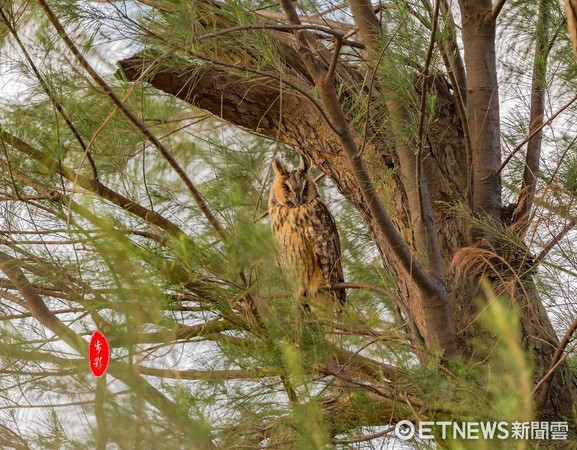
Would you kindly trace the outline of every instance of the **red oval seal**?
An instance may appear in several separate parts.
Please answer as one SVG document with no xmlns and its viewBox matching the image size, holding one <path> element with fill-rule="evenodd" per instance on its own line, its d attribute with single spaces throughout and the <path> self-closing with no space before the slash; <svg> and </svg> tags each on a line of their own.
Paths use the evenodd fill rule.
<svg viewBox="0 0 577 450">
<path fill-rule="evenodd" d="M 109 363 L 110 357 L 110 348 L 107 340 L 103 334 L 98 331 L 95 331 L 92 336 L 89 345 L 89 363 L 92 374 L 96 377 L 100 377 L 105 373 Z"/>
</svg>

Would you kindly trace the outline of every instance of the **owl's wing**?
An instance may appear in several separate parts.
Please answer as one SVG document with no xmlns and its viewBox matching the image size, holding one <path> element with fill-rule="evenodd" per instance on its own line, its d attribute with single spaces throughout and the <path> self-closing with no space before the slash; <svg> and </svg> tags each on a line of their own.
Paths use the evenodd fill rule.
<svg viewBox="0 0 577 450">
<path fill-rule="evenodd" d="M 344 281 L 341 259 L 341 252 L 340 241 L 334 218 L 324 203 L 318 198 L 314 209 L 315 214 L 305 232 L 322 272 L 325 283 L 329 286 Z M 334 296 L 343 305 L 346 300 L 346 293 L 344 289 L 336 289 L 331 291 Z"/>
</svg>

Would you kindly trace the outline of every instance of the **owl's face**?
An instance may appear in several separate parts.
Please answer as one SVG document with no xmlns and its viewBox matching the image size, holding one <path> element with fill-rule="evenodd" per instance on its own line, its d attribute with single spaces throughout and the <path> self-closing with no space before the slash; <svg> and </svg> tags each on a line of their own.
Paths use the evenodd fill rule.
<svg viewBox="0 0 577 450">
<path fill-rule="evenodd" d="M 276 176 L 271 189 L 271 201 L 284 206 L 293 207 L 297 207 L 312 202 L 318 195 L 316 184 L 313 179 L 308 173 L 310 166 L 310 160 L 307 158 L 301 158 L 301 163 L 297 169 L 291 169 L 279 158 L 275 157 L 272 164 L 273 170 Z"/>
</svg>

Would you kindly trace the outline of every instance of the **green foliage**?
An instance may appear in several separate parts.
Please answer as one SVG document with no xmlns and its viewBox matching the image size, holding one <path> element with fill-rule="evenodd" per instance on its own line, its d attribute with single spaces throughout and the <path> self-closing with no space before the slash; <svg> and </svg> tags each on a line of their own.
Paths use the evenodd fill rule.
<svg viewBox="0 0 577 450">
<path fill-rule="evenodd" d="M 417 370 L 413 372 L 418 379 L 417 383 L 428 403 L 434 409 L 438 408 L 432 417 L 436 422 L 447 421 L 459 424 L 463 422 L 508 422 L 507 431 L 511 432 L 510 423 L 534 421 L 534 413 L 531 400 L 532 380 L 532 367 L 520 341 L 520 323 L 516 305 L 509 298 L 496 297 L 487 281 L 483 289 L 486 300 L 479 301 L 479 320 L 482 325 L 478 335 L 470 341 L 476 356 L 475 361 L 462 361 L 452 362 L 449 366 L 452 375 L 446 378 L 438 368 Z M 446 428 L 443 441 L 443 429 L 438 424 L 432 432 L 440 441 L 442 448 L 465 449 L 521 448 L 522 442 L 511 437 L 507 439 L 483 439 L 483 434 L 479 433 L 482 439 L 476 440 L 461 439 L 459 434 L 454 434 L 454 424 Z M 498 430 L 494 436 L 500 435 Z"/>
<path fill-rule="evenodd" d="M 319 92 L 302 73 L 279 55 L 279 36 L 259 29 L 221 30 L 277 20 L 256 14 L 264 8 L 278 14 L 280 9 L 265 2 L 160 1 L 149 7 L 137 2 L 49 2 L 80 50 L 103 75 L 109 87 L 171 154 L 163 156 L 80 68 L 35 2 L 0 2 L 41 74 L 39 81 L 5 24 L 0 24 L 0 57 L 10 53 L 12 70 L 27 87 L 23 95 L 5 98 L 0 113 L 0 218 L 0 249 L 23 274 L 17 279 L 0 278 L 0 397 L 7 406 L 0 411 L 0 419 L 32 446 L 43 448 L 202 448 L 209 439 L 221 448 L 257 448 L 263 445 L 315 449 L 349 445 L 394 419 L 415 416 L 446 420 L 531 420 L 530 367 L 519 343 L 520 329 L 515 302 L 486 289 L 486 302 L 479 304 L 479 326 L 470 342 L 473 358 L 439 365 L 440 356 L 428 351 L 399 304 L 396 278 L 382 269 L 383 259 L 357 210 L 324 178 L 318 188 L 337 221 L 341 239 L 346 280 L 356 284 L 347 290 L 348 302 L 337 314 L 334 306 L 307 309 L 295 293 L 296 281 L 277 266 L 277 251 L 266 215 L 271 156 L 279 152 L 295 166 L 298 156 L 287 146 L 229 127 L 167 94 L 160 94 L 145 83 L 128 83 L 115 74 L 113 44 L 162 59 L 146 76 L 153 77 L 169 67 L 189 68 L 191 81 L 212 58 L 221 70 L 267 70 L 282 80 L 289 78 L 316 99 Z M 414 146 L 434 123 L 440 106 L 432 79 L 444 69 L 436 50 L 427 69 L 431 79 L 423 83 L 423 64 L 430 44 L 431 8 L 399 1 L 379 13 L 384 27 L 369 55 L 374 62 L 374 84 L 381 92 L 367 113 L 367 93 L 347 88 L 341 77 L 338 89 L 352 127 L 368 128 L 393 148 L 396 137 Z M 63 342 L 62 329 L 85 341 L 99 328 L 112 345 L 112 362 L 107 376 L 99 381 L 90 376 L 84 349 Z M 502 224 L 474 215 L 470 227 L 526 256 L 527 248 L 516 233 Z M 571 197 L 576 193 L 575 161 L 563 153 L 551 175 Z M 374 176 L 385 205 L 391 205 L 393 178 L 399 174 L 392 169 Z M 506 124 L 505 142 L 514 147 L 526 133 L 519 114 Z M 52 315 L 44 317 L 16 283 L 27 281 Z M 321 17 L 347 21 L 351 10 L 338 3 Z M 200 202 L 173 169 L 178 162 L 203 198 Z M 302 1 L 300 12 L 313 15 L 328 6 L 323 3 Z M 440 448 L 473 448 L 472 443 L 438 439 Z M 390 102 L 407 106 L 401 121 L 391 117 Z M 347 48 L 340 63 L 358 64 L 359 54 Z M 38 406 L 32 426 L 22 412 L 29 403 Z M 553 33 L 561 33 L 559 11 L 555 10 Z M 441 25 L 436 49 L 451 31 Z M 534 8 L 524 1 L 523 17 L 529 17 Z M 218 228 L 207 218 L 206 207 L 213 213 Z M 323 39 L 327 50 L 335 41 Z M 30 146 L 27 152 L 14 138 Z"/>
</svg>

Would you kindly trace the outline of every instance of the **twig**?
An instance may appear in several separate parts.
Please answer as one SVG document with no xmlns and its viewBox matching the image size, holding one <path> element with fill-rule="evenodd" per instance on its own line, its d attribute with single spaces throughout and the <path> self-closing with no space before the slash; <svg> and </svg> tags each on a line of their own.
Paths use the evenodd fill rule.
<svg viewBox="0 0 577 450">
<path fill-rule="evenodd" d="M 199 208 L 217 233 L 225 240 L 226 235 L 200 193 L 183 169 L 164 145 L 146 126 L 121 100 L 105 81 L 93 68 L 84 57 L 73 42 L 52 10 L 45 0 L 37 0 L 45 12 L 48 18 L 60 37 L 79 62 L 82 67 L 94 80 L 101 87 L 105 93 L 122 112 L 130 122 L 134 124 L 160 152 L 184 183 L 192 195 Z"/>
<path fill-rule="evenodd" d="M 13 36 L 44 91 L 52 103 L 67 125 L 78 142 L 90 164 L 94 178 L 98 180 L 98 172 L 94 161 L 87 145 L 84 142 L 78 131 L 62 107 L 53 94 L 48 85 L 40 73 L 26 48 L 23 44 L 16 30 L 12 25 L 4 13 L 4 12 L 0 7 L 0 17 Z"/>
<path fill-rule="evenodd" d="M 560 365 L 577 345 L 576 343 L 569 351 L 565 352 L 564 351 L 570 341 L 572 336 L 577 329 L 577 319 L 576 317 L 569 327 L 563 338 L 557 347 L 550 364 L 548 371 L 534 388 L 532 393 L 533 397 L 538 392 L 536 400 L 538 409 L 542 408 L 547 402 L 550 388 L 553 380 L 553 376 Z"/>
<path fill-rule="evenodd" d="M 566 103 L 544 122 L 540 126 L 536 128 L 520 143 L 516 146 L 510 154 L 504 161 L 498 170 L 493 174 L 496 175 L 500 174 L 515 154 L 521 150 L 526 143 L 530 140 L 545 127 L 549 125 L 560 114 L 577 100 L 577 94 Z"/>
<path fill-rule="evenodd" d="M 499 0 L 494 6 L 490 16 L 492 20 L 496 20 L 502 9 L 507 0 Z"/>
<path fill-rule="evenodd" d="M 316 25 L 290 24 L 251 24 L 247 25 L 243 25 L 227 28 L 193 38 L 195 42 L 199 42 L 235 32 L 249 30 L 272 30 L 283 31 L 306 30 L 320 31 L 343 41 L 344 44 L 356 48 L 364 49 L 366 46 L 359 42 L 347 40 L 345 33 L 340 32 L 330 28 Z"/>
<path fill-rule="evenodd" d="M 338 62 L 339 55 L 341 48 L 343 44 L 343 39 L 337 36 L 337 40 L 336 45 L 333 51 L 333 57 L 330 64 L 329 68 L 325 76 L 327 80 L 333 80 L 333 78 Z"/>
<path fill-rule="evenodd" d="M 266 370 L 258 370 L 254 371 L 250 370 L 235 369 L 227 370 L 203 370 L 189 369 L 179 370 L 148 367 L 139 365 L 136 368 L 138 372 L 144 375 L 166 378 L 189 380 L 220 380 L 251 379 L 258 379 L 276 376 L 280 374 Z"/>
<path fill-rule="evenodd" d="M 572 230 L 577 224 L 577 217 L 574 217 L 571 221 L 567 223 L 563 229 L 547 243 L 535 260 L 534 266 L 538 266 L 544 259 L 551 250 L 559 243 L 562 238 L 566 236 L 568 232 Z"/>
</svg>

